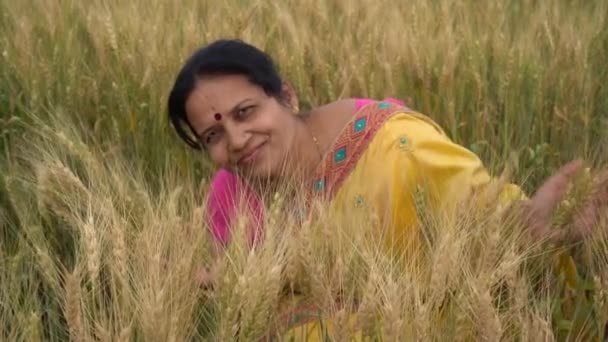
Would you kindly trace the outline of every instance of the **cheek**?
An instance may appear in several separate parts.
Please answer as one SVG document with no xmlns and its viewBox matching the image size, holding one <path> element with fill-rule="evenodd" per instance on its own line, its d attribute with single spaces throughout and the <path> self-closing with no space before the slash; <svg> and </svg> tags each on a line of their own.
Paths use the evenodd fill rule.
<svg viewBox="0 0 608 342">
<path fill-rule="evenodd" d="M 274 121 L 270 134 L 272 145 L 274 151 L 280 159 L 285 157 L 293 147 L 295 131 L 293 123 L 289 120 L 285 120 L 283 117 L 283 120 L 278 120 Z"/>
<path fill-rule="evenodd" d="M 268 115 L 264 120 L 264 126 L 267 132 L 278 137 L 282 140 L 281 143 L 284 143 L 286 138 L 290 138 L 293 134 L 292 134 L 295 121 L 291 114 L 278 110 L 271 115 Z"/>
</svg>

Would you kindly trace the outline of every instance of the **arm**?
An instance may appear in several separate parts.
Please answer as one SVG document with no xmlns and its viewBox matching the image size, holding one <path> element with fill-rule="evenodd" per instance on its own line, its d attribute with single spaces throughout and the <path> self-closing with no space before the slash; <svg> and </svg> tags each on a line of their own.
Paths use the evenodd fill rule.
<svg viewBox="0 0 608 342">
<path fill-rule="evenodd" d="M 250 217 L 249 236 L 249 241 L 252 242 L 258 238 L 262 228 L 263 210 L 259 198 L 234 174 L 227 170 L 220 170 L 214 176 L 211 182 L 208 198 L 206 203 L 208 224 L 211 242 L 210 245 L 210 252 L 212 263 L 211 268 L 201 270 L 197 276 L 197 280 L 201 285 L 206 287 L 211 285 L 217 274 L 220 263 L 220 259 L 223 253 L 223 249 L 229 242 L 231 238 L 231 225 L 241 210 L 245 210 Z"/>
<path fill-rule="evenodd" d="M 225 245 L 228 241 L 230 237 L 230 223 L 236 213 L 237 198 L 239 192 L 237 179 L 235 175 L 226 170 L 220 170 L 214 176 L 211 182 L 207 204 L 208 222 L 210 229 L 211 236 L 215 243 L 219 245 Z"/>
<path fill-rule="evenodd" d="M 487 186 L 496 180 L 492 178 L 477 155 L 462 146 L 451 141 L 439 126 L 426 116 L 416 113 L 398 114 L 388 121 L 385 134 L 393 145 L 387 153 L 394 154 L 394 169 L 392 177 L 397 189 L 392 197 L 396 199 L 395 205 L 397 210 L 406 206 L 416 206 L 416 198 L 410 198 L 420 195 L 422 191 L 431 211 L 446 213 L 452 210 L 457 210 L 464 202 L 473 199 L 481 205 L 490 201 L 496 201 L 492 197 L 497 197 L 499 204 L 505 206 L 511 202 L 517 200 L 525 199 L 525 195 L 518 186 L 511 184 L 502 184 L 496 194 L 490 194 L 492 187 Z"/>
<path fill-rule="evenodd" d="M 263 219 L 263 207 L 259 196 L 252 190 L 236 175 L 226 170 L 220 170 L 214 177 L 211 183 L 209 195 L 207 202 L 208 221 L 211 235 L 215 242 L 220 246 L 224 246 L 230 241 L 231 235 L 231 227 L 235 218 L 241 214 L 245 214 L 249 220 L 248 232 L 249 236 L 249 241 L 253 243 L 259 236 L 261 232 Z"/>
<path fill-rule="evenodd" d="M 401 115 L 387 124 L 390 137 L 394 142 L 404 136 L 408 141 L 407 147 L 403 148 L 403 156 L 397 159 L 397 183 L 409 193 L 414 193 L 421 185 L 428 190 L 429 199 L 434 210 L 458 209 L 458 204 L 473 199 L 477 205 L 496 204 L 497 209 L 513 207 L 521 218 L 522 222 L 527 225 L 533 241 L 549 240 L 553 242 L 568 243 L 579 241 L 590 234 L 600 221 L 600 212 L 608 206 L 608 173 L 598 176 L 597 188 L 591 195 L 591 199 L 574 215 L 574 231 L 566 231 L 562 229 L 552 229 L 551 222 L 556 209 L 566 194 L 567 187 L 573 177 L 581 169 L 582 161 L 573 161 L 562 167 L 535 192 L 534 196 L 529 199 L 517 185 L 499 183 L 497 187 L 487 186 L 496 181 L 488 173 L 477 156 L 465 148 L 452 142 L 438 126 L 427 117 L 419 114 Z"/>
</svg>

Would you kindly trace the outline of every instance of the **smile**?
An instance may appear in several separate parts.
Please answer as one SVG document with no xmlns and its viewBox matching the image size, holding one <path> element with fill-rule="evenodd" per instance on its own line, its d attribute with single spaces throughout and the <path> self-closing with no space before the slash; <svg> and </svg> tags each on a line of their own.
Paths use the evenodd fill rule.
<svg viewBox="0 0 608 342">
<path fill-rule="evenodd" d="M 266 143 L 266 141 L 255 148 L 251 151 L 241 157 L 237 162 L 238 165 L 248 165 L 254 163 L 258 156 L 261 149 Z"/>
</svg>

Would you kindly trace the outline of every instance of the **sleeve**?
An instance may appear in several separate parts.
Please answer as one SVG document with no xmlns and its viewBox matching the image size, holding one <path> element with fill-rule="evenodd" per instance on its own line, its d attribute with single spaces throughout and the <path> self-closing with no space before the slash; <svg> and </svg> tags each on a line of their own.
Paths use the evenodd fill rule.
<svg viewBox="0 0 608 342">
<path fill-rule="evenodd" d="M 230 226 L 232 219 L 236 213 L 238 190 L 238 183 L 235 175 L 225 170 L 220 170 L 214 176 L 210 185 L 210 189 L 207 201 L 207 207 L 208 223 L 210 228 L 210 232 L 215 241 L 223 245 L 227 243 L 230 237 Z"/>
<path fill-rule="evenodd" d="M 404 233 L 403 227 L 413 223 L 401 214 L 408 211 L 408 206 L 412 208 L 410 212 L 418 220 L 420 216 L 416 209 L 416 196 L 421 188 L 428 191 L 431 213 L 439 211 L 458 213 L 461 208 L 474 208 L 485 205 L 501 210 L 515 201 L 528 199 L 520 187 L 514 184 L 502 184 L 498 182 L 493 186 L 488 186 L 497 181 L 490 176 L 477 155 L 462 146 L 452 142 L 438 125 L 423 114 L 409 114 L 399 115 L 387 122 L 388 137 L 393 141 L 393 146 L 389 153 L 401 153 L 401 157 L 395 159 L 393 175 L 397 185 L 414 196 L 397 195 L 393 201 L 395 233 Z M 572 256 L 561 249 L 554 256 L 555 267 L 563 276 L 564 282 L 573 289 L 577 286 L 577 267 Z"/>
<path fill-rule="evenodd" d="M 405 113 L 396 115 L 385 123 L 383 149 L 388 154 L 385 158 L 392 161 L 389 176 L 390 180 L 390 206 L 393 212 L 392 221 L 393 227 L 406 227 L 415 223 L 419 218 L 421 209 L 430 210 L 432 214 L 454 212 L 469 200 L 479 204 L 489 199 L 488 185 L 495 181 L 490 175 L 477 155 L 462 146 L 451 141 L 439 126 L 426 116 L 416 113 Z M 525 197 L 517 185 L 507 184 L 498 189 L 496 196 L 501 204 L 506 205 L 511 201 Z"/>
<path fill-rule="evenodd" d="M 210 189 L 206 205 L 207 205 L 208 222 L 212 238 L 221 245 L 225 245 L 229 243 L 231 236 L 231 226 L 239 215 L 243 213 L 248 219 L 249 223 L 247 228 L 248 238 L 251 244 L 259 239 L 263 231 L 264 212 L 261 198 L 236 175 L 226 170 L 220 170 L 214 176 L 211 182 Z"/>
</svg>

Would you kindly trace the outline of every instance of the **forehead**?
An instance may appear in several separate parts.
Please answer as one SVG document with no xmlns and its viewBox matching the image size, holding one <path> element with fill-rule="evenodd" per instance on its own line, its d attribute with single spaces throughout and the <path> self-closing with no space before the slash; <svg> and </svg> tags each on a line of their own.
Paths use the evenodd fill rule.
<svg viewBox="0 0 608 342">
<path fill-rule="evenodd" d="M 216 112 L 225 113 L 233 108 L 237 104 L 246 99 L 255 99 L 266 95 L 262 88 L 252 83 L 244 75 L 217 75 L 219 76 L 206 77 L 198 79 L 194 89 L 186 101 L 186 109 L 189 119 L 194 119 L 200 116 L 213 116 Z"/>
</svg>

